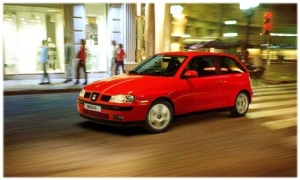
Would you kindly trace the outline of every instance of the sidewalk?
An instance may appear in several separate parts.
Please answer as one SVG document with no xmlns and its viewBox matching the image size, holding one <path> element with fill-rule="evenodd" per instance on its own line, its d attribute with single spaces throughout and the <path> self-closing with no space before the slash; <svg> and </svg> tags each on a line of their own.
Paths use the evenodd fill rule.
<svg viewBox="0 0 300 180">
<path fill-rule="evenodd" d="M 65 79 L 52 79 L 51 84 L 43 85 L 39 85 L 40 81 L 39 78 L 35 80 L 7 80 L 3 81 L 4 96 L 5 95 L 31 94 L 38 93 L 51 93 L 74 92 L 79 92 L 83 86 L 82 83 L 84 82 L 83 78 L 78 85 L 74 85 L 75 80 L 72 82 L 64 83 Z M 264 84 L 274 84 L 297 83 L 297 63 L 287 63 L 285 64 L 272 64 L 267 67 L 261 79 L 258 80 L 254 79 L 252 81 L 252 86 L 258 86 Z M 102 78 L 89 78 L 88 81 L 89 83 L 100 79 Z M 260 83 L 253 83 L 258 82 Z"/>
<path fill-rule="evenodd" d="M 4 95 L 9 95 L 30 94 L 49 93 L 53 93 L 74 92 L 78 92 L 78 94 L 83 86 L 84 79 L 81 79 L 79 84 L 77 85 L 74 84 L 76 80 L 73 80 L 73 82 L 64 83 L 65 79 L 51 79 L 51 84 L 39 85 L 40 81 L 40 79 L 37 79 L 33 80 L 7 80 L 3 82 Z M 102 78 L 89 78 L 88 81 L 90 83 L 97 80 L 99 80 Z"/>
</svg>

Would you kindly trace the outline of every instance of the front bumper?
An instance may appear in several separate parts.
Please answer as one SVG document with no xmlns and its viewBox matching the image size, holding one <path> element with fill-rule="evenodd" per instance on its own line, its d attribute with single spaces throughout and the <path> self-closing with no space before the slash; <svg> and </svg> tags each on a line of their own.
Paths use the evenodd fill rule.
<svg viewBox="0 0 300 180">
<path fill-rule="evenodd" d="M 87 101 L 81 99 L 77 99 L 77 109 L 79 114 L 83 117 L 90 120 L 103 123 L 105 124 L 114 125 L 120 125 L 133 123 L 140 122 L 145 120 L 148 107 L 148 104 L 144 104 L 136 103 L 127 104 L 113 105 L 103 104 Z M 94 105 L 95 106 L 100 107 L 100 110 L 97 109 L 93 110 L 86 108 L 85 108 L 84 104 Z"/>
</svg>

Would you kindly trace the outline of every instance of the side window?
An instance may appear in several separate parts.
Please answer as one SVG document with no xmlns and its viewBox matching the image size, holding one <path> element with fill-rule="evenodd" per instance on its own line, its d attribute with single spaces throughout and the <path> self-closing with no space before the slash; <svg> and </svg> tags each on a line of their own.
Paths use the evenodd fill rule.
<svg viewBox="0 0 300 180">
<path fill-rule="evenodd" d="M 203 58 L 202 56 L 202 61 L 200 63 L 201 68 L 201 72 L 199 73 L 198 71 L 199 76 L 215 75 L 216 74 L 216 70 L 213 60 L 211 56 L 204 56 Z"/>
<path fill-rule="evenodd" d="M 198 71 L 199 67 L 199 64 L 201 60 L 201 58 L 197 57 L 193 57 L 195 58 L 192 58 L 188 64 L 185 68 L 185 69 L 189 70 L 193 70 Z"/>
<path fill-rule="evenodd" d="M 220 57 L 219 56 L 218 61 L 220 65 L 221 74 L 228 74 L 241 73 L 245 72 L 245 69 L 235 60 L 229 57 Z"/>
<path fill-rule="evenodd" d="M 194 70 L 198 72 L 198 76 L 201 76 L 214 75 L 216 74 L 216 70 L 215 66 L 213 62 L 213 59 L 209 56 L 200 56 L 198 57 L 194 57 L 185 68 L 185 69 Z"/>
</svg>

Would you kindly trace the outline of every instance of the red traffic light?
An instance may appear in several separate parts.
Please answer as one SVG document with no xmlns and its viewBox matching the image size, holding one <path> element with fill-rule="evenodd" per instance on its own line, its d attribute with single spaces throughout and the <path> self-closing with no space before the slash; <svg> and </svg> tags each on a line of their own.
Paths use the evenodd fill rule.
<svg viewBox="0 0 300 180">
<path fill-rule="evenodd" d="M 266 23 L 265 25 L 264 23 L 263 29 L 266 31 L 271 29 L 271 24 L 270 23 Z"/>
<path fill-rule="evenodd" d="M 272 17 L 272 13 L 270 12 L 266 12 L 264 15 L 264 19 L 271 19 Z"/>
<path fill-rule="evenodd" d="M 270 33 L 272 26 L 271 22 L 272 14 L 271 12 L 266 12 L 264 15 L 264 21 L 263 30 L 263 34 L 267 35 L 270 34 Z"/>
</svg>

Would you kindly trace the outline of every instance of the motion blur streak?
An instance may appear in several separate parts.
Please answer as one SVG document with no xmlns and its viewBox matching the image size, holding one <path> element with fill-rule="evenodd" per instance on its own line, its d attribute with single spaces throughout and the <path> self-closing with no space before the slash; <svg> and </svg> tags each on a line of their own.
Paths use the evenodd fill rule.
<svg viewBox="0 0 300 180">
<path fill-rule="evenodd" d="M 131 128 L 127 129 L 104 126 L 86 121 L 79 117 L 76 110 L 76 98 L 79 93 L 50 94 L 11 96 L 4 96 L 4 177 L 257 177 L 297 177 L 297 113 L 296 109 L 297 103 L 297 84 L 260 86 L 254 88 L 254 97 L 246 117 L 230 118 L 229 112 L 206 112 L 177 118 L 170 130 L 165 133 L 157 134 L 149 134 L 139 128 Z M 263 115 L 268 112 L 267 116 Z"/>
</svg>

